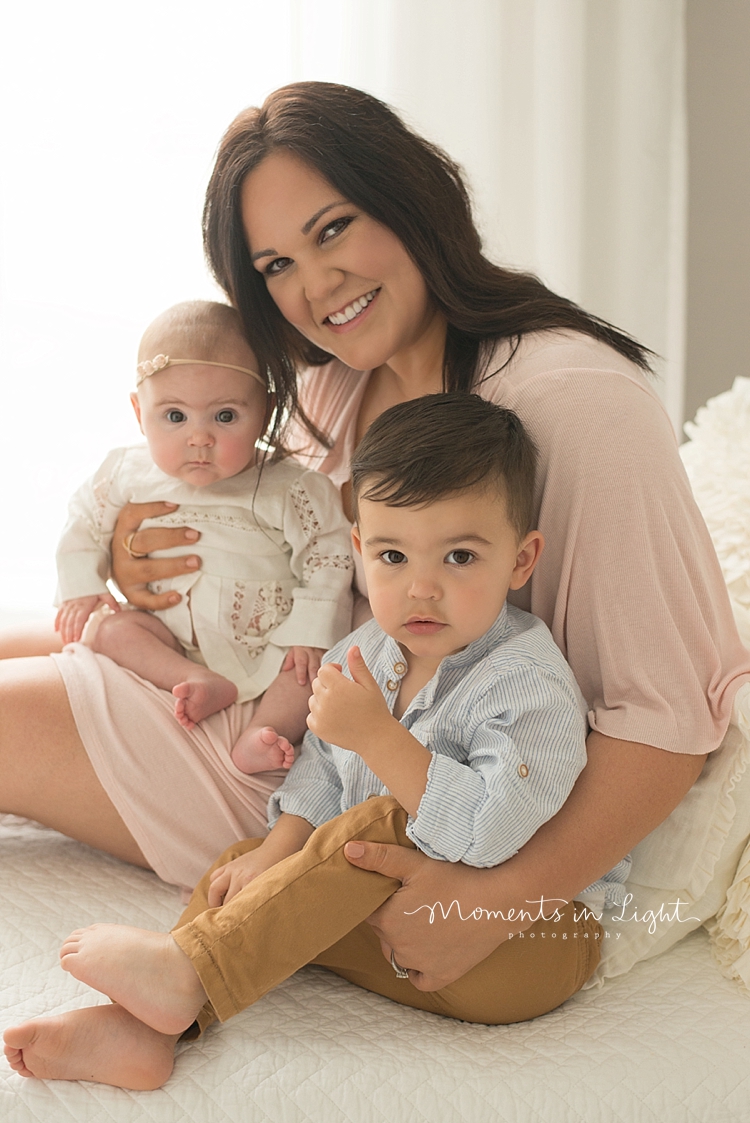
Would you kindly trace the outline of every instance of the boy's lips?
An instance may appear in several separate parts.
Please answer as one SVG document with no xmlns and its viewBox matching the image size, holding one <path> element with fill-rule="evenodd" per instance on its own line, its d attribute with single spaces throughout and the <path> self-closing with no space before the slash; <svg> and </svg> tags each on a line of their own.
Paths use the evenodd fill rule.
<svg viewBox="0 0 750 1123">
<path fill-rule="evenodd" d="M 447 626 L 445 623 L 431 618 L 414 617 L 409 619 L 405 625 L 406 630 L 415 635 L 428 635 L 437 633 Z"/>
</svg>

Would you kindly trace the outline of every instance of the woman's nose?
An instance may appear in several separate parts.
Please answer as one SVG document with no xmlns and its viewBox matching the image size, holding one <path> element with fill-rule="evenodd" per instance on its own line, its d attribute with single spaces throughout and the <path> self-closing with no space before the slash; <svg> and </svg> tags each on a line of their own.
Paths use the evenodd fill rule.
<svg viewBox="0 0 750 1123">
<path fill-rule="evenodd" d="M 311 303 L 315 303 L 329 299 L 343 283 L 346 273 L 331 263 L 319 261 L 305 263 L 301 271 L 303 287 L 306 299 Z"/>
</svg>

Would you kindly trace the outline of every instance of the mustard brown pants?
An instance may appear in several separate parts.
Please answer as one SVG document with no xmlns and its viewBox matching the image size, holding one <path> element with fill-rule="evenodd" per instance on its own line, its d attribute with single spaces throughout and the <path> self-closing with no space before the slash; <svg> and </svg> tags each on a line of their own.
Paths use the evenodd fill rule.
<svg viewBox="0 0 750 1123">
<path fill-rule="evenodd" d="M 580 903 L 572 902 L 559 909 L 559 920 L 537 920 L 522 937 L 504 941 L 492 954 L 451 985 L 434 992 L 419 991 L 408 979 L 397 978 L 366 918 L 401 886 L 397 880 L 352 866 L 342 853 L 346 842 L 357 839 L 415 847 L 405 833 L 406 813 L 392 796 L 370 798 L 315 830 L 302 850 L 270 868 L 223 906 L 208 909 L 209 870 L 197 887 L 172 936 L 194 966 L 209 999 L 188 1036 L 201 1032 L 216 1018 L 223 1022 L 252 1004 L 304 965 L 317 964 L 359 986 L 402 1004 L 457 1019 L 488 1024 L 503 1024 L 531 1019 L 552 1010 L 581 988 L 599 963 L 601 928 Z M 260 845 L 260 838 L 238 843 L 224 853 L 211 870 Z M 500 918 L 466 923 L 503 923 Z"/>
</svg>

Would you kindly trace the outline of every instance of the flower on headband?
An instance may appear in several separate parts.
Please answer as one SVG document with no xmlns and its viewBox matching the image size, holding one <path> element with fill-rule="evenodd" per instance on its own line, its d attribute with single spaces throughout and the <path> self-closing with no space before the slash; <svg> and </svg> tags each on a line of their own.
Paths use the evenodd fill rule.
<svg viewBox="0 0 750 1123">
<path fill-rule="evenodd" d="M 144 361 L 138 364 L 137 369 L 138 374 L 143 378 L 149 377 L 165 368 L 169 365 L 170 360 L 168 356 L 163 354 L 159 354 L 152 359 Z"/>
</svg>

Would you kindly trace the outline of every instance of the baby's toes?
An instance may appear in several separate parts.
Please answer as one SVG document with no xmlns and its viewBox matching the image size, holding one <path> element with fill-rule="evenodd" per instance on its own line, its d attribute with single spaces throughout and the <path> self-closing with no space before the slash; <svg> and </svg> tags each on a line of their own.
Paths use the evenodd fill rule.
<svg viewBox="0 0 750 1123">
<path fill-rule="evenodd" d="M 184 705 L 180 708 L 175 707 L 175 717 L 178 723 L 187 730 L 193 729 L 196 723 L 190 718 Z"/>
</svg>

